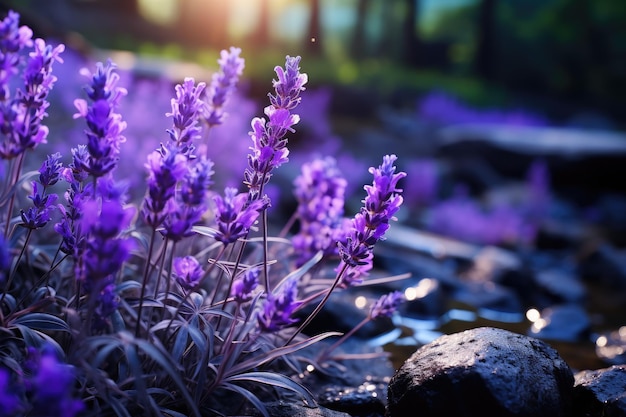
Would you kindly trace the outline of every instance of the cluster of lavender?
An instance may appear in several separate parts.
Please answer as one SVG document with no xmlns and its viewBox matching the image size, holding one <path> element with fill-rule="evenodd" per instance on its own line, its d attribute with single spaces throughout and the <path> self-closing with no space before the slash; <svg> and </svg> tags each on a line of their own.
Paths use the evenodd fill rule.
<svg viewBox="0 0 626 417">
<path fill-rule="evenodd" d="M 61 61 L 62 45 L 50 47 L 19 23 L 19 16 L 12 12 L 0 24 L 0 139 L 1 175 L 0 213 L 5 224 L 0 250 L 0 415 L 74 416 L 81 413 L 127 415 L 186 415 L 225 414 L 233 401 L 224 401 L 224 392 L 235 392 L 266 416 L 264 401 L 271 399 L 261 385 L 293 391 L 312 405 L 316 400 L 284 371 L 283 360 L 295 371 L 303 364 L 295 353 L 336 333 L 307 336 L 302 330 L 317 315 L 335 289 L 361 284 L 372 266 L 373 246 L 382 239 L 402 201 L 398 183 L 406 174 L 395 172 L 395 155 L 385 156 L 381 165 L 371 169 L 373 184 L 365 186 L 366 195 L 360 212 L 352 219 L 344 218 L 345 181 L 332 157 L 306 163 L 294 185 L 298 208 L 292 219 L 300 224 L 287 252 L 274 245 L 284 245 L 286 240 L 267 237 L 267 212 L 271 202 L 264 189 L 276 169 L 288 161 L 288 135 L 301 118 L 295 112 L 308 77 L 299 71 L 300 57 L 286 57 L 285 68 L 278 66 L 265 116 L 252 119 L 251 149 L 242 181 L 248 190 L 226 187 L 222 194 L 211 190 L 214 164 L 201 150 L 209 129 L 217 128 L 225 119 L 224 106 L 243 71 L 244 62 L 237 47 L 221 53 L 220 68 L 208 86 L 189 77 L 176 87 L 169 114 L 172 124 L 159 147 L 146 157 L 146 191 L 141 202 L 130 199 L 127 183 L 115 177 L 124 148 L 126 124 L 118 110 L 126 94 L 113 63 L 97 63 L 95 71 L 81 70 L 88 79 L 84 99 L 77 99 L 75 119 L 84 118 L 86 143 L 72 148 L 66 165 L 60 152 L 48 155 L 38 172 L 21 173 L 25 154 L 46 141 L 48 130 L 43 124 L 48 94 L 56 79 L 51 73 L 52 63 Z M 339 262 L 335 277 L 327 277 L 322 300 L 304 320 L 297 313 L 317 297 L 306 297 L 302 277 L 315 274 L 313 267 L 318 262 Z M 396 291 L 373 302 L 366 321 L 393 314 L 404 297 Z M 316 366 L 323 367 L 333 350 L 355 332 L 348 332 L 316 358 Z M 10 91 L 11 77 L 23 74 L 22 89 Z M 26 199 L 30 200 L 26 209 L 14 209 Z M 34 46 L 27 60 L 22 52 Z M 289 273 L 273 264 L 288 265 Z"/>
</svg>

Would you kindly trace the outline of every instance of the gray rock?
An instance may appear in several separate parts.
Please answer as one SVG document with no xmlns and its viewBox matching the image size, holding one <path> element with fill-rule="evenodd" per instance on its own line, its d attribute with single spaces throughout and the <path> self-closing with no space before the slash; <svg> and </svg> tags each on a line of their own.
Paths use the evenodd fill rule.
<svg viewBox="0 0 626 417">
<path fill-rule="evenodd" d="M 350 417 L 350 414 L 332 410 L 320 406 L 312 408 L 290 402 L 284 402 L 277 402 L 266 404 L 266 408 L 270 416 L 275 417 Z M 262 415 L 260 412 L 253 414 L 258 417 Z"/>
<path fill-rule="evenodd" d="M 526 336 L 495 328 L 481 327 L 450 335 L 445 335 L 418 349 L 402 366 L 391 379 L 388 390 L 388 417 L 426 416 L 482 417 L 490 415 L 503 417 L 510 416 L 557 417 L 570 415 L 574 377 L 569 367 L 556 351 L 542 341 Z"/>
<path fill-rule="evenodd" d="M 626 365 L 615 365 L 608 368 L 593 370 L 586 370 L 578 372 L 575 376 L 574 397 L 574 408 L 576 411 L 575 417 L 621 417 L 626 416 Z"/>
</svg>

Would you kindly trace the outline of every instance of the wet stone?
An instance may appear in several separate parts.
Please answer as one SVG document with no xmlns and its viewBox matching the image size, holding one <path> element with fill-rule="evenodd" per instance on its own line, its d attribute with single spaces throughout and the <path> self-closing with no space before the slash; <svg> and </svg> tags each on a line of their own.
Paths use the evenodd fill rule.
<svg viewBox="0 0 626 417">
<path fill-rule="evenodd" d="M 586 295 L 586 290 L 580 279 L 574 274 L 567 271 L 555 269 L 551 269 L 538 272 L 535 277 L 538 285 L 549 296 L 555 300 L 561 302 L 574 302 L 583 301 Z"/>
<path fill-rule="evenodd" d="M 574 398 L 574 408 L 575 412 L 574 417 L 619 417 L 626 416 L 626 365 L 615 365 L 608 368 L 593 370 L 587 370 L 579 372 L 575 375 Z"/>
<path fill-rule="evenodd" d="M 596 355 L 604 361 L 609 364 L 617 365 L 622 364 L 626 364 L 626 326 L 622 326 L 617 330 L 601 334 L 596 340 Z"/>
<path fill-rule="evenodd" d="M 418 349 L 402 366 L 391 379 L 388 390 L 388 417 L 406 417 L 418 415 L 422 417 L 439 416 L 473 417 L 496 416 L 505 417 L 510 416 L 557 417 L 570 415 L 573 378 L 570 368 L 555 350 L 540 340 L 496 328 L 482 327 L 441 337 Z"/>
<path fill-rule="evenodd" d="M 325 407 L 333 410 L 345 412 L 354 417 L 382 417 L 385 413 L 385 404 L 378 392 L 375 384 L 369 384 L 365 383 L 357 388 L 343 387 L 337 386 L 329 387 L 322 393 L 318 399 L 318 403 Z"/>
<path fill-rule="evenodd" d="M 293 402 L 281 401 L 282 402 L 277 402 L 266 404 L 266 407 L 269 415 L 273 417 L 350 417 L 349 414 L 333 410 L 331 410 L 321 406 L 315 407 L 307 407 L 303 405 L 295 404 Z M 252 415 L 259 416 L 263 415 L 257 411 Z"/>
<path fill-rule="evenodd" d="M 530 329 L 530 335 L 541 339 L 562 341 L 569 342 L 575 342 L 589 339 L 591 328 L 591 321 L 586 311 L 581 305 L 575 304 L 564 304 L 547 308 L 541 311 L 539 319 L 534 322 Z"/>
</svg>

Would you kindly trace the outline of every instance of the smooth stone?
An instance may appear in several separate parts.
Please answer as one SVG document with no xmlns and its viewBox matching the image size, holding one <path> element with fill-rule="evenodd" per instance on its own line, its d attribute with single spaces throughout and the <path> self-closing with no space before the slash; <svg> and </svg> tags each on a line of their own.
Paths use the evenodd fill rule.
<svg viewBox="0 0 626 417">
<path fill-rule="evenodd" d="M 574 379 L 570 368 L 554 349 L 540 340 L 504 330 L 488 327 L 481 327 L 449 335 L 445 335 L 418 349 L 401 367 L 391 379 L 388 390 L 388 417 L 405 417 L 418 415 L 422 417 L 438 416 L 473 417 L 496 416 L 505 417 L 509 416 L 556 417 L 570 415 L 573 383 Z"/>
<path fill-rule="evenodd" d="M 384 416 L 385 412 L 385 401 L 381 399 L 376 391 L 376 384 L 364 384 L 356 388 L 338 387 L 327 387 L 326 389 L 318 399 L 318 404 L 330 409 L 347 413 L 354 417 L 365 417 Z"/>
<path fill-rule="evenodd" d="M 574 408 L 576 412 L 573 417 L 621 417 L 626 416 L 626 365 L 615 365 L 608 368 L 593 370 L 586 370 L 578 372 L 575 376 L 574 397 Z"/>
<path fill-rule="evenodd" d="M 321 406 L 313 407 L 308 407 L 290 402 L 285 402 L 282 401 L 266 404 L 265 404 L 268 414 L 273 417 L 351 417 L 350 414 L 329 409 Z M 263 416 L 258 410 L 252 415 L 257 416 Z"/>
<path fill-rule="evenodd" d="M 591 321 L 585 309 L 581 305 L 569 303 L 569 304 L 556 305 L 545 309 L 540 312 L 540 318 L 534 322 L 530 329 L 531 336 L 543 339 L 558 341 L 575 342 L 588 340 L 591 332 Z"/>
</svg>

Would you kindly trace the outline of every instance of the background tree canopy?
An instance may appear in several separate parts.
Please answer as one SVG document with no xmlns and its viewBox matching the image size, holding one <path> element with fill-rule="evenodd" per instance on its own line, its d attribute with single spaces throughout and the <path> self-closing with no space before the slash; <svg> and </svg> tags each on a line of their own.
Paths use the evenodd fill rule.
<svg viewBox="0 0 626 417">
<path fill-rule="evenodd" d="M 51 2 L 44 0 L 8 0 L 0 3 L 17 10 L 43 35 L 78 33 L 96 47 L 123 49 L 187 59 L 200 59 L 213 51 L 236 44 L 260 58 L 248 61 L 253 78 L 256 66 L 266 72 L 265 63 L 285 53 L 297 54 L 320 67 L 318 81 L 326 83 L 368 83 L 375 88 L 408 89 L 417 93 L 434 88 L 448 90 L 475 104 L 499 104 L 514 97 L 523 104 L 538 107 L 556 120 L 565 119 L 578 112 L 592 111 L 609 117 L 619 126 L 626 118 L 623 102 L 626 90 L 626 2 L 619 0 L 231 0 L 200 1 L 196 0 L 62 0 Z"/>
</svg>

